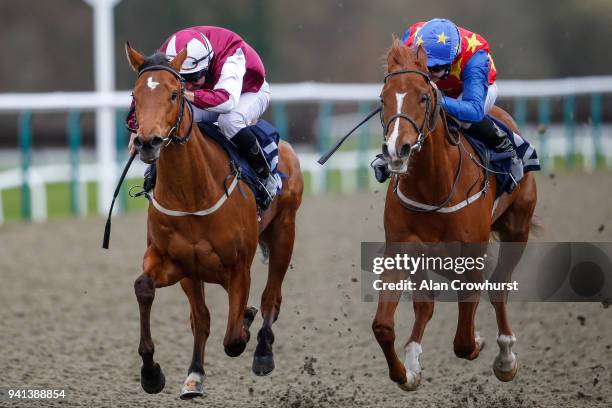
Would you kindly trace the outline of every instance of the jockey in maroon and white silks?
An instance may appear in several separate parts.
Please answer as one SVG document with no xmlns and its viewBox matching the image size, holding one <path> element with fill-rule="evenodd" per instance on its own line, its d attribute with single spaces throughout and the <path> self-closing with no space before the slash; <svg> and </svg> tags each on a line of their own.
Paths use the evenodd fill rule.
<svg viewBox="0 0 612 408">
<path fill-rule="evenodd" d="M 159 50 L 170 59 L 175 57 L 182 49 L 187 48 L 187 57 L 178 73 L 184 78 L 186 89 L 185 96 L 193 105 L 195 122 L 208 121 L 217 122 L 221 132 L 235 144 L 260 178 L 263 184 L 270 193 L 276 192 L 275 178 L 270 176 L 269 168 L 254 133 L 249 127 L 254 125 L 270 104 L 270 90 L 265 78 L 265 70 L 262 60 L 253 48 L 234 32 L 220 27 L 210 26 L 197 26 L 178 31 L 170 36 L 162 45 Z M 133 112 L 128 118 L 128 126 L 134 130 L 137 126 Z"/>
</svg>

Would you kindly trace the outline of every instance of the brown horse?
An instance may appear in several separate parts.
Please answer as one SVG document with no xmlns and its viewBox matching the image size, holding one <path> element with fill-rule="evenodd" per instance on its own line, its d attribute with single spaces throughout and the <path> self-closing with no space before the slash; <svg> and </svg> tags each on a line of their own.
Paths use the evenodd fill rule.
<svg viewBox="0 0 612 408">
<path fill-rule="evenodd" d="M 485 175 L 471 146 L 460 135 L 458 139 L 450 137 L 444 112 L 440 108 L 441 94 L 427 75 L 427 57 L 423 47 L 409 48 L 395 40 L 387 56 L 387 74 L 381 96 L 383 107 L 382 117 L 385 136 L 383 151 L 394 174 L 388 189 L 384 217 L 386 242 L 403 242 L 426 243 L 441 242 L 480 243 L 485 246 L 494 231 L 498 234 L 501 241 L 527 243 L 537 198 L 535 179 L 531 173 L 527 173 L 518 187 L 510 194 L 503 194 L 495 204 L 495 177 L 490 173 L 488 193 L 475 194 L 485 182 Z M 380 295 L 377 311 L 372 327 L 376 338 L 382 348 L 389 367 L 389 377 L 405 390 L 415 390 L 420 383 L 421 371 L 419 359 L 423 334 L 434 309 L 433 296 L 424 296 L 413 299 L 415 318 L 412 332 L 405 345 L 405 363 L 401 362 L 394 348 L 394 316 L 400 294 L 396 291 L 382 291 Z M 459 358 L 476 359 L 485 342 L 475 331 L 474 317 L 480 296 L 478 292 L 460 293 L 458 322 L 454 342 L 454 352 Z M 512 351 L 515 338 L 510 326 L 506 310 L 507 291 L 492 301 L 497 317 L 498 330 L 497 341 L 500 351 L 493 365 L 495 375 L 503 382 L 514 379 L 518 366 L 516 356 Z M 511 262 L 500 262 L 492 274 L 499 279 L 508 280 L 525 244 L 510 248 L 501 246 L 499 260 L 513 257 Z M 501 119 L 517 134 L 519 130 L 509 114 L 496 107 L 491 113 Z"/>
<path fill-rule="evenodd" d="M 295 218 L 302 199 L 303 181 L 298 157 L 287 142 L 280 142 L 278 168 L 286 175 L 282 192 L 259 220 L 254 197 L 249 187 L 237 177 L 223 148 L 202 134 L 194 122 L 184 95 L 184 85 L 178 72 L 187 55 L 186 48 L 168 63 L 162 54 L 146 58 L 126 44 L 127 58 L 132 68 L 139 73 L 133 91 L 138 129 L 135 145 L 143 162 L 150 163 L 157 162 L 157 179 L 148 212 L 147 245 L 143 261 L 143 273 L 136 280 L 134 285 L 140 311 L 140 343 L 138 351 L 142 358 L 141 385 L 147 393 L 160 393 L 166 381 L 161 368 L 153 359 L 154 349 L 150 328 L 150 312 L 156 289 L 179 282 L 189 301 L 191 326 L 194 338 L 193 357 L 179 397 L 186 400 L 203 394 L 205 347 L 210 328 L 210 316 L 205 302 L 204 282 L 220 284 L 228 293 L 229 307 L 227 327 L 223 343 L 226 354 L 234 358 L 243 352 L 250 337 L 249 328 L 258 310 L 246 307 L 250 288 L 250 270 L 259 240 L 269 258 L 268 280 L 261 299 L 263 324 L 258 333 L 252 368 L 256 375 L 268 375 L 274 368 L 272 345 L 274 340 L 272 325 L 278 317 L 281 301 L 281 286 L 292 255 L 295 233 Z"/>
</svg>

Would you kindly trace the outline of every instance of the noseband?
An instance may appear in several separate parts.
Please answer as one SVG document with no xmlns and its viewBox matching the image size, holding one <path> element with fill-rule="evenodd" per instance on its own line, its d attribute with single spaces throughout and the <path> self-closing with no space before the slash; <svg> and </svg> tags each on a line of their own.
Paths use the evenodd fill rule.
<svg viewBox="0 0 612 408">
<path fill-rule="evenodd" d="M 384 78 L 384 84 L 390 77 L 402 74 L 413 73 L 422 76 L 426 81 L 429 86 L 434 92 L 434 107 L 432 112 L 431 107 L 431 98 L 429 92 L 426 96 L 426 105 L 423 123 L 419 127 L 414 119 L 408 115 L 401 112 L 393 115 L 386 124 L 384 121 L 384 112 L 381 108 L 380 115 L 380 119 L 384 134 L 386 136 L 391 123 L 397 119 L 405 119 L 410 123 L 418 135 L 417 141 L 415 145 L 411 146 L 411 150 L 420 151 L 427 136 L 432 132 L 436 125 L 440 110 L 442 96 L 441 92 L 435 84 L 431 80 L 428 74 L 422 71 L 414 69 L 403 69 L 387 73 Z"/>
<path fill-rule="evenodd" d="M 180 105 L 178 114 L 174 124 L 169 131 L 165 138 L 162 139 L 166 146 L 173 142 L 179 144 L 184 144 L 188 142 L 192 135 L 193 121 L 193 106 L 186 100 L 185 93 L 185 81 L 177 71 L 165 65 L 153 65 L 143 69 L 138 72 L 137 78 L 139 78 L 146 72 L 163 70 L 172 74 L 179 82 L 181 87 L 180 92 Z M 178 132 L 183 119 L 185 102 L 190 110 L 191 123 L 189 127 L 189 133 L 182 137 L 178 135 Z"/>
</svg>

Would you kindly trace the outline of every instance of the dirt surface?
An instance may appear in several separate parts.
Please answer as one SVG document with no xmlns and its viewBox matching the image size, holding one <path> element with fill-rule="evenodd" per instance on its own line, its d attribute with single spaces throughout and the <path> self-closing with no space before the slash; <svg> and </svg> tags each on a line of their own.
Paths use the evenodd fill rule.
<svg viewBox="0 0 612 408">
<path fill-rule="evenodd" d="M 193 350 L 187 302 L 179 286 L 158 290 L 152 312 L 152 329 L 156 347 L 155 357 L 166 373 L 166 389 L 159 395 L 146 395 L 139 383 L 140 359 L 137 353 L 139 334 L 138 311 L 132 283 L 139 274 L 145 239 L 145 213 L 138 213 L 114 219 L 110 253 L 100 249 L 104 220 L 97 218 L 55 221 L 42 225 L 14 224 L 0 227 L 0 387 L 67 389 L 65 402 L 17 402 L 0 400 L 0 406 L 50 406 L 161 407 L 187 406 L 230 407 L 338 407 L 361 406 L 392 407 L 503 407 L 612 406 L 612 309 L 598 304 L 513 303 L 508 307 L 517 339 L 516 350 L 521 366 L 515 382 L 500 384 L 490 369 L 497 351 L 495 317 L 490 304 L 480 304 L 476 323 L 489 343 L 477 360 L 471 362 L 455 358 L 452 347 L 457 312 L 456 304 L 438 304 L 423 341 L 423 383 L 415 393 L 405 393 L 387 378 L 387 366 L 370 328 L 376 305 L 360 301 L 359 262 L 360 242 L 383 240 L 382 220 L 384 191 L 356 195 L 305 198 L 300 216 L 294 258 L 284 285 L 284 299 L 279 321 L 274 325 L 276 369 L 269 377 L 258 378 L 249 371 L 255 344 L 253 339 L 242 356 L 233 359 L 224 355 L 222 343 L 226 320 L 227 296 L 221 287 L 208 285 L 206 294 L 213 321 L 206 354 L 206 397 L 185 403 L 177 398 Z M 540 194 L 538 212 L 545 227 L 541 240 L 612 240 L 612 174 L 542 176 L 538 178 Z M 400 304 L 396 327 L 398 350 L 408 336 L 413 317 L 411 304 Z M 266 274 L 263 264 L 255 260 L 250 304 L 258 306 Z M 252 327 L 257 330 L 262 323 L 259 314 Z"/>
</svg>

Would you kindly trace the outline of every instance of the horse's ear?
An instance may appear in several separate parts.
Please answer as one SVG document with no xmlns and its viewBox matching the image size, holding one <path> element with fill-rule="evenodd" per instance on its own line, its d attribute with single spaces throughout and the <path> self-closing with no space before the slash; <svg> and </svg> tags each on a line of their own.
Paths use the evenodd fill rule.
<svg viewBox="0 0 612 408">
<path fill-rule="evenodd" d="M 178 72 L 180 71 L 181 67 L 187 56 L 187 49 L 186 47 L 176 55 L 169 63 L 170 67 L 173 69 Z"/>
<path fill-rule="evenodd" d="M 145 60 L 145 57 L 130 46 L 129 42 L 125 42 L 125 49 L 127 58 L 130 65 L 134 71 L 138 72 L 140 67 L 142 66 Z"/>
<path fill-rule="evenodd" d="M 416 52 L 417 57 L 417 61 L 422 63 L 425 68 L 427 65 L 427 54 L 423 46 L 422 45 L 418 45 Z"/>
</svg>

